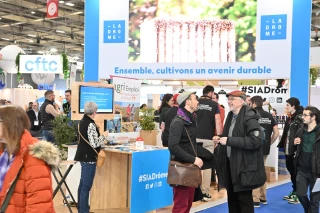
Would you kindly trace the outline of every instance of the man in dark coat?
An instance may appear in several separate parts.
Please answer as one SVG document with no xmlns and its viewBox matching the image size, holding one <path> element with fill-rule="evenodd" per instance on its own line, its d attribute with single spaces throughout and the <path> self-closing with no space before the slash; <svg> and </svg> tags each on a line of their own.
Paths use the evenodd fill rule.
<svg viewBox="0 0 320 213">
<path fill-rule="evenodd" d="M 214 136 L 213 140 L 217 146 L 215 150 L 217 175 L 218 175 L 218 189 L 227 188 L 229 213 L 254 213 L 254 208 L 252 194 L 252 190 L 262 186 L 266 180 L 266 175 L 264 167 L 263 150 L 260 126 L 258 122 L 260 116 L 256 111 L 245 104 L 246 98 L 246 94 L 240 91 L 234 91 L 227 94 L 228 103 L 230 110 L 227 117 L 222 136 Z"/>
</svg>

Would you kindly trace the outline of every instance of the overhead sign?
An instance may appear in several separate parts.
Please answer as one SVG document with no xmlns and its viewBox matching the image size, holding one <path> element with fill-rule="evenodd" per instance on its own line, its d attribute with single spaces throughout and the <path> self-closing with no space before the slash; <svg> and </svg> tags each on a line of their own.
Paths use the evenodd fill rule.
<svg viewBox="0 0 320 213">
<path fill-rule="evenodd" d="M 58 16 L 58 0 L 47 0 L 47 18 L 57 18 Z"/>
<path fill-rule="evenodd" d="M 90 63 L 98 64 L 99 74 L 100 79 L 109 78 L 110 75 L 141 79 L 190 79 L 194 80 L 213 79 L 285 79 L 290 78 L 291 64 L 291 52 L 293 32 L 293 0 L 250 0 L 246 1 L 244 7 L 242 2 L 235 0 L 233 4 L 213 3 L 209 0 L 205 0 L 200 8 L 196 7 L 190 3 L 186 3 L 184 7 L 188 8 L 183 14 L 176 13 L 172 16 L 172 11 L 181 11 L 180 5 L 170 2 L 163 2 L 159 5 L 152 5 L 147 9 L 148 15 L 144 18 L 134 15 L 136 8 L 145 8 L 144 1 L 136 1 L 132 4 L 128 1 L 121 1 L 102 0 L 94 2 L 98 6 L 89 8 L 91 24 L 98 28 L 98 32 L 90 28 L 85 33 L 87 37 L 99 38 L 98 45 L 95 39 L 87 40 L 85 45 L 90 47 L 86 60 Z M 212 12 L 195 14 L 193 8 Z M 240 12 L 231 8 L 241 7 L 246 8 Z"/>
<path fill-rule="evenodd" d="M 62 67 L 62 61 L 61 56 L 57 55 L 21 55 L 20 58 L 20 73 L 48 73 L 46 74 L 53 73 L 61 73 L 63 72 Z"/>
</svg>

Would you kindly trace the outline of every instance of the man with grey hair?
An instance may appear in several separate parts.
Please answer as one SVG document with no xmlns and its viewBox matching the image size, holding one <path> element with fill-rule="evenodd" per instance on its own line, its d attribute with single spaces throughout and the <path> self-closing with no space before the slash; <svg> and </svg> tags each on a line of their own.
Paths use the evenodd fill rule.
<svg viewBox="0 0 320 213">
<path fill-rule="evenodd" d="M 54 103 L 55 97 L 54 91 L 50 90 L 47 90 L 44 95 L 45 96 L 45 100 L 40 109 L 42 124 L 43 124 L 42 133 L 42 137 L 43 137 L 49 142 L 54 142 L 54 137 L 52 131 L 53 129 L 52 122 L 54 119 L 56 117 L 60 115 L 61 115 L 61 113 L 58 105 Z"/>
<path fill-rule="evenodd" d="M 221 136 L 214 136 L 213 140 L 218 147 L 215 150 L 215 156 L 218 156 L 216 164 L 217 168 L 219 190 L 222 188 L 227 188 L 229 213 L 254 213 L 254 208 L 252 194 L 252 190 L 262 186 L 266 180 L 266 176 L 264 166 L 262 141 L 260 127 L 258 121 L 260 117 L 256 110 L 252 109 L 247 105 L 245 104 L 246 98 L 246 94 L 240 91 L 234 91 L 227 94 L 230 111 L 227 116 L 223 132 Z"/>
</svg>

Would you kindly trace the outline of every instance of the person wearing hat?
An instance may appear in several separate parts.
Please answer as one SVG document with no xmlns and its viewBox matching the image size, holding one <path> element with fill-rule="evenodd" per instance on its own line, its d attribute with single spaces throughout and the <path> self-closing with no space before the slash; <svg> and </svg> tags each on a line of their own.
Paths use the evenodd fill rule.
<svg viewBox="0 0 320 213">
<path fill-rule="evenodd" d="M 165 114 L 163 120 L 164 125 L 164 129 L 161 136 L 162 141 L 162 145 L 165 147 L 169 147 L 168 146 L 169 133 L 170 125 L 173 119 L 177 114 L 178 108 L 179 106 L 177 102 L 177 98 L 179 95 L 179 93 L 173 96 L 173 107 L 168 110 Z"/>
<path fill-rule="evenodd" d="M 234 91 L 227 94 L 228 104 L 230 111 L 227 116 L 223 132 L 221 136 L 214 136 L 213 140 L 217 147 L 215 149 L 216 163 L 216 167 L 218 178 L 218 187 L 220 191 L 223 187 L 227 189 L 229 213 L 254 213 L 254 207 L 252 194 L 252 190 L 261 187 L 266 182 L 266 175 L 264 165 L 262 139 L 262 135 L 258 121 L 260 117 L 259 113 L 245 104 L 246 98 L 246 94 L 241 91 Z"/>
<path fill-rule="evenodd" d="M 170 152 L 170 156 L 171 160 L 173 160 L 184 163 L 192 163 L 196 165 L 200 168 L 203 166 L 203 162 L 197 155 L 197 142 L 196 144 L 197 125 L 196 116 L 194 112 L 198 109 L 198 101 L 196 98 L 195 92 L 185 92 L 180 94 L 177 98 L 177 103 L 179 104 L 179 108 L 177 109 L 177 113 L 170 126 L 169 133 L 168 147 Z M 191 207 L 194 199 L 195 193 L 195 187 L 178 186 L 174 185 L 173 188 L 173 198 L 174 202 L 172 210 L 173 213 L 190 212 Z"/>
</svg>

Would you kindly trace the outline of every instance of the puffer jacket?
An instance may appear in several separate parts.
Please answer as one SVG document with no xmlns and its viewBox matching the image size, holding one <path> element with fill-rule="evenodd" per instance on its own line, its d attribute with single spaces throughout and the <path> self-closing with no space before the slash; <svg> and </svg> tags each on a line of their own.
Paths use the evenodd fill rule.
<svg viewBox="0 0 320 213">
<path fill-rule="evenodd" d="M 53 195 L 52 185 L 51 170 L 56 169 L 59 163 L 59 150 L 51 144 L 45 141 L 39 141 L 31 136 L 31 134 L 26 130 L 23 134 L 20 143 L 20 150 L 16 155 L 5 177 L 0 195 L 0 207 L 2 205 L 12 184 L 16 178 L 18 178 L 17 183 L 7 208 L 6 213 L 55 213 L 52 197 Z M 21 171 L 20 176 L 16 177 L 20 169 Z M 0 150 L 0 154 L 2 154 L 4 150 Z"/>
<path fill-rule="evenodd" d="M 227 146 L 219 144 L 214 152 L 215 158 L 215 164 L 219 181 L 218 186 L 219 190 L 223 188 L 229 189 L 230 187 L 228 177 L 231 177 L 233 188 L 235 192 L 251 190 L 262 186 L 266 180 L 266 175 L 264 167 L 262 138 L 260 127 L 258 120 L 260 117 L 259 113 L 255 110 L 247 106 L 243 106 L 239 113 L 232 133 L 232 137 L 228 136 L 230 126 L 233 115 L 230 111 L 226 120 L 222 137 L 228 137 L 227 141 L 227 145 L 231 147 L 230 166 L 228 164 L 227 151 Z"/>
</svg>

